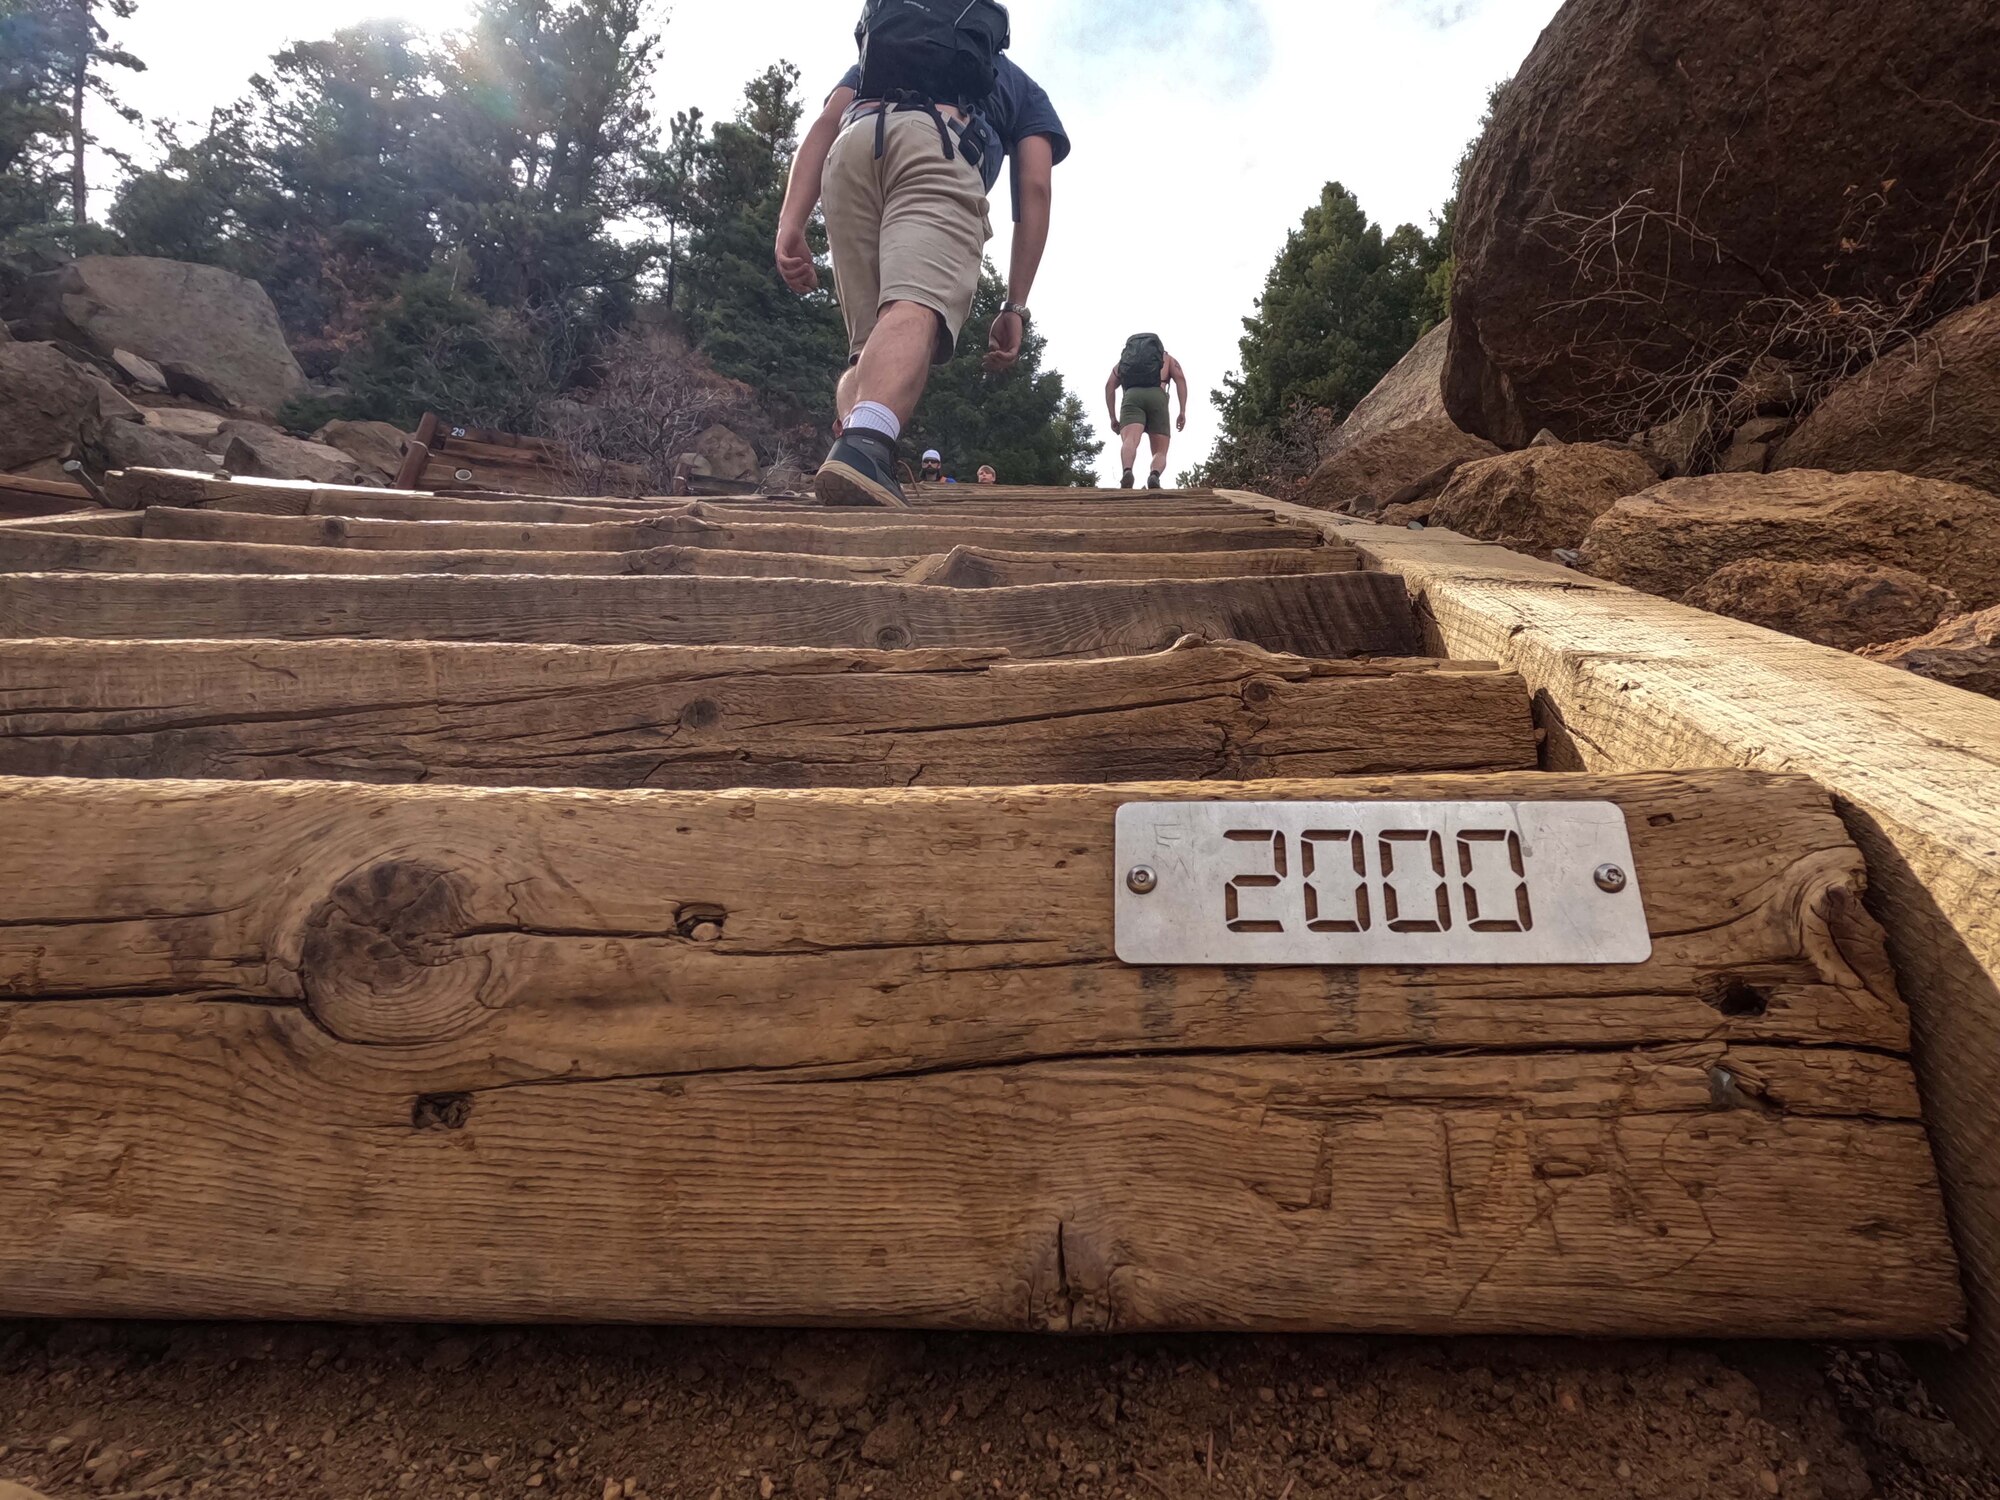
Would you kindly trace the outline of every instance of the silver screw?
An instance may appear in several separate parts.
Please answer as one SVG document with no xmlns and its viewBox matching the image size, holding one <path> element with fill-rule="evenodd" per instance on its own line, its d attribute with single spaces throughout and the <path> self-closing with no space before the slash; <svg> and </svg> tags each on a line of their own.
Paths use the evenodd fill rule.
<svg viewBox="0 0 2000 1500">
<path fill-rule="evenodd" d="M 1628 877 L 1625 871 L 1616 865 L 1607 863 L 1598 867 L 1594 873 L 1595 884 L 1603 891 L 1615 894 L 1623 891 L 1628 883 Z"/>
<path fill-rule="evenodd" d="M 1135 867 L 1128 873 L 1126 883 L 1133 893 L 1143 895 L 1152 893 L 1158 887 L 1158 875 L 1152 868 L 1142 865 Z"/>
</svg>

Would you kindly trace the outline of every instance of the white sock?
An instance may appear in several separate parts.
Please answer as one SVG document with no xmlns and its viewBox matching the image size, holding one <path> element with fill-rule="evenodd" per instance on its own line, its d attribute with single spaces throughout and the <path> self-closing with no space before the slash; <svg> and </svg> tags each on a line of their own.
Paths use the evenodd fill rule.
<svg viewBox="0 0 2000 1500">
<path fill-rule="evenodd" d="M 847 420 L 846 431 L 863 430 L 875 432 L 886 436 L 892 443 L 900 439 L 901 423 L 892 410 L 884 405 L 870 401 L 863 401 L 856 404 Z"/>
</svg>

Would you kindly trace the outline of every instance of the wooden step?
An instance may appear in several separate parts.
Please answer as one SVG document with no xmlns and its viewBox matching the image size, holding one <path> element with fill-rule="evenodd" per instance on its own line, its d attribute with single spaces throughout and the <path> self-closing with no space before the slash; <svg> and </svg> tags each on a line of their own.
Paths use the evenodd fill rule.
<svg viewBox="0 0 2000 1500">
<path fill-rule="evenodd" d="M 803 579 L 679 578 L 17 574 L 0 577 L 0 640 L 63 636 L 91 639 L 388 639 L 605 644 L 732 644 L 863 648 L 984 647 L 1049 658 L 1124 655 L 1160 650 L 1185 635 L 1235 640 L 1308 657 L 1422 654 L 1414 618 L 1401 582 L 1374 574 L 1348 573 L 1275 578 L 1073 584 L 972 590 Z"/>
<path fill-rule="evenodd" d="M 562 552 L 516 549 L 399 552 L 252 543 L 187 541 L 8 531 L 0 533 L 0 573 L 55 572 L 302 575 L 311 574 L 501 574 L 622 576 L 626 575 L 797 578 L 906 581 L 929 559 L 917 557 L 843 557 L 739 551 L 701 547 L 661 546 L 627 551 L 605 550 Z M 1130 577 L 1136 574 L 1100 569 L 1103 577 Z M 1158 559 L 1169 573 L 1176 559 Z"/>
<path fill-rule="evenodd" d="M 372 642 L 254 642 L 0 641 L 0 775 L 344 780 L 435 784 L 677 788 L 887 786 L 1228 779 L 1374 772 L 1533 769 L 1538 745 L 1525 686 L 1513 675 L 1430 662 L 1313 663 L 1234 644 L 1191 644 L 1158 654 L 1076 662 L 1026 663 L 983 652 L 867 653 L 715 647 L 590 647 Z"/>
<path fill-rule="evenodd" d="M 577 505 L 549 500 L 461 500 L 369 487 L 320 486 L 304 482 L 273 480 L 222 480 L 187 472 L 134 469 L 108 474 L 102 484 L 114 505 L 126 509 L 166 506 L 222 509 L 277 516 L 357 514 L 409 520 L 466 519 L 551 522 L 630 518 L 635 514 L 654 514 L 686 510 L 688 501 L 666 501 L 645 505 Z"/>
<path fill-rule="evenodd" d="M 1007 551 L 1162 553 L 1319 548 L 1326 539 L 1308 528 L 1250 523 L 1220 527 L 1033 529 L 961 528 L 949 522 L 917 522 L 865 528 L 826 528 L 810 522 L 728 524 L 671 516 L 571 525 L 508 522 L 402 521 L 369 517 L 274 517 L 162 507 L 145 512 L 144 534 L 167 539 L 260 542 L 268 544 L 365 546 L 389 550 L 536 548 L 554 550 L 632 549 L 670 545 L 837 556 L 923 556 L 945 552 L 969 539 Z"/>
<path fill-rule="evenodd" d="M 1248 577 L 1350 571 L 1359 567 L 1359 556 L 1345 547 L 1168 554 L 1129 554 L 1012 552 L 976 546 L 961 546 L 927 560 L 905 578 L 905 582 L 976 588 L 1112 579 Z"/>
<path fill-rule="evenodd" d="M 1861 861 L 1829 799 L 1804 779 L 1715 772 L 1619 777 L 1502 776 L 1091 788 L 683 793 L 60 780 L 0 782 L 0 1141 L 0 1316 L 851 1323 L 1070 1330 L 1289 1329 L 1718 1336 L 1943 1337 L 1964 1313 L 1882 937 L 1860 903 Z M 1133 969 L 1112 956 L 1113 813 L 1125 800 L 1209 798 L 1612 798 L 1624 808 L 1656 950 L 1640 967 Z"/>
</svg>

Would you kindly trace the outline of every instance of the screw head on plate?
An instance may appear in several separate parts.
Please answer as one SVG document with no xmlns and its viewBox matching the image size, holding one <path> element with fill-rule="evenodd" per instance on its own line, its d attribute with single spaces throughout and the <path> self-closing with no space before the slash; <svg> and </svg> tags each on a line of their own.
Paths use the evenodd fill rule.
<svg viewBox="0 0 2000 1500">
<path fill-rule="evenodd" d="M 1628 886 L 1628 876 L 1621 867 L 1608 863 L 1598 867 L 1594 873 L 1594 879 L 1597 886 L 1607 893 L 1620 893 Z"/>
<path fill-rule="evenodd" d="M 1126 880 L 1128 887 L 1133 893 L 1143 895 L 1152 893 L 1158 887 L 1158 875 L 1152 868 L 1141 865 L 1129 870 Z"/>
</svg>

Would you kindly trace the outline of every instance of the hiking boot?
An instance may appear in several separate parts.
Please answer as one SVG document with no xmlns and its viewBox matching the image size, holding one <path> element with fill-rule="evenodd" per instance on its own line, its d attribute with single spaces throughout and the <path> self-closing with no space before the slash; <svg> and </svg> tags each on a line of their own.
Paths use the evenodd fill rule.
<svg viewBox="0 0 2000 1500">
<path fill-rule="evenodd" d="M 1160 490 L 1163 488 L 1160 474 L 1154 473 L 1149 476 L 1148 482 L 1146 487 L 1150 490 Z"/>
<path fill-rule="evenodd" d="M 1127 490 L 1133 489 L 1135 485 L 1135 475 L 1133 469 L 1127 469 L 1123 471 L 1120 488 Z"/>
<path fill-rule="evenodd" d="M 895 475 L 895 445 L 883 434 L 864 428 L 847 431 L 835 444 L 815 477 L 814 492 L 820 503 L 830 506 L 871 507 L 908 509 L 908 503 Z"/>
</svg>

